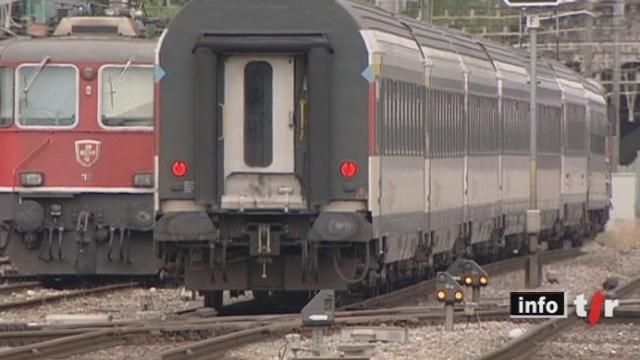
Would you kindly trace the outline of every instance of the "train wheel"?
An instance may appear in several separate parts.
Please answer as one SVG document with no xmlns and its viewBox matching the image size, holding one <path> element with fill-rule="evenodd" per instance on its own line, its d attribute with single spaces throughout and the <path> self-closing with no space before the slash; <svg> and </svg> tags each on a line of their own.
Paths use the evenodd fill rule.
<svg viewBox="0 0 640 360">
<path fill-rule="evenodd" d="M 215 290 L 213 291 L 205 291 L 203 292 L 204 298 L 204 306 L 206 307 L 210 307 L 215 309 L 219 309 L 222 308 L 223 302 L 223 291 L 221 290 Z"/>
</svg>

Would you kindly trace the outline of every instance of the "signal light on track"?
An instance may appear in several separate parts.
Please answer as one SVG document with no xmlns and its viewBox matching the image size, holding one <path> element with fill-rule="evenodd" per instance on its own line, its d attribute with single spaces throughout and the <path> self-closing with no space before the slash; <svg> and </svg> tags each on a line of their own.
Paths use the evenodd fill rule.
<svg viewBox="0 0 640 360">
<path fill-rule="evenodd" d="M 174 161 L 171 167 L 172 174 L 177 177 L 182 177 L 187 174 L 188 170 L 188 167 L 186 162 L 179 160 L 175 160 L 177 161 Z"/>
<path fill-rule="evenodd" d="M 464 297 L 464 295 L 462 291 L 457 291 L 454 293 L 454 297 L 456 301 L 462 301 Z"/>
<path fill-rule="evenodd" d="M 444 301 L 446 299 L 447 295 L 446 291 L 444 290 L 438 290 L 436 294 L 438 300 L 440 301 Z"/>
<path fill-rule="evenodd" d="M 352 178 L 356 176 L 358 172 L 358 166 L 356 162 L 354 161 L 349 160 L 342 162 L 340 166 L 340 172 L 343 177 L 348 178 Z"/>
<path fill-rule="evenodd" d="M 480 285 L 485 286 L 488 284 L 488 277 L 483 275 L 479 277 L 479 281 Z"/>
<path fill-rule="evenodd" d="M 471 276 L 467 276 L 464 278 L 464 282 L 467 286 L 471 286 L 473 283 L 473 278 Z"/>
</svg>

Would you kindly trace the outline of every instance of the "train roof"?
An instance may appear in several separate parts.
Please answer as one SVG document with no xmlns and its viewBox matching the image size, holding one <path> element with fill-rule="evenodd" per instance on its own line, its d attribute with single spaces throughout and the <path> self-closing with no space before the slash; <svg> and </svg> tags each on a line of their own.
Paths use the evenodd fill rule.
<svg viewBox="0 0 640 360">
<path fill-rule="evenodd" d="M 40 62 L 44 57 L 49 56 L 51 62 L 83 61 L 110 62 L 121 62 L 132 58 L 134 62 L 145 63 L 153 63 L 154 56 L 155 40 L 141 39 L 122 37 L 108 37 L 72 36 L 70 37 L 26 38 L 11 39 L 0 42 L 0 61 L 13 61 Z"/>
</svg>

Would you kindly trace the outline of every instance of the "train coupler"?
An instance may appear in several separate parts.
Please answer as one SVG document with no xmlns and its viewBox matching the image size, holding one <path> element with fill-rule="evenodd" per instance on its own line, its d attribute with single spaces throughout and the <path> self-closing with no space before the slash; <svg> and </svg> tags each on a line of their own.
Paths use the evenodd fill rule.
<svg viewBox="0 0 640 360">
<path fill-rule="evenodd" d="M 257 261 L 261 264 L 261 279 L 267 279 L 267 264 L 272 263 L 273 261 L 272 256 L 280 255 L 280 237 L 276 234 L 272 234 L 272 224 L 258 224 L 255 235 L 251 237 L 251 251 L 252 255 L 257 257 Z"/>
</svg>

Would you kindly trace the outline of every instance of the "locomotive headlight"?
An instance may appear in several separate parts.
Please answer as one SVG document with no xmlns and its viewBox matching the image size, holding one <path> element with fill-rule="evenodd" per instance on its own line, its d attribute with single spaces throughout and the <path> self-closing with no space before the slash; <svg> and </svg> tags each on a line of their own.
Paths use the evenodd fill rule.
<svg viewBox="0 0 640 360">
<path fill-rule="evenodd" d="M 133 181 L 134 187 L 145 188 L 152 188 L 154 185 L 154 174 L 150 173 L 136 173 L 135 175 L 134 173 Z"/>
<path fill-rule="evenodd" d="M 42 173 L 38 172 L 24 172 L 20 174 L 20 181 L 22 186 L 29 187 L 35 187 L 42 186 L 44 183 L 44 177 Z"/>
</svg>

